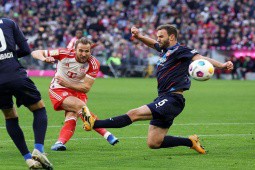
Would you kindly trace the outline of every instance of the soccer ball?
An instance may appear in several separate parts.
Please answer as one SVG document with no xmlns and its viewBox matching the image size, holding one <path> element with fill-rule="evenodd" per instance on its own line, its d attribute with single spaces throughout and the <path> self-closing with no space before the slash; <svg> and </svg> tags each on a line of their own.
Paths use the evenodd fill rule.
<svg viewBox="0 0 255 170">
<path fill-rule="evenodd" d="M 192 78 L 199 81 L 204 81 L 208 80 L 213 76 L 214 72 L 214 68 L 212 64 L 208 61 L 204 59 L 198 59 L 200 60 L 196 60 L 192 62 L 189 66 L 189 73 Z"/>
</svg>

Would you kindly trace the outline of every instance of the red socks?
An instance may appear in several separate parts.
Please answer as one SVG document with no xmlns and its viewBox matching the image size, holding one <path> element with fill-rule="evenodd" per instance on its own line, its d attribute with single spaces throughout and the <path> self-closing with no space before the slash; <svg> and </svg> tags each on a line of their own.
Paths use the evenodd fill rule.
<svg viewBox="0 0 255 170">
<path fill-rule="evenodd" d="M 65 121 L 64 125 L 61 130 L 60 133 L 58 140 L 58 141 L 63 143 L 64 144 L 70 140 L 70 139 L 73 135 L 75 131 L 76 125 L 76 120 L 72 119 Z"/>
</svg>

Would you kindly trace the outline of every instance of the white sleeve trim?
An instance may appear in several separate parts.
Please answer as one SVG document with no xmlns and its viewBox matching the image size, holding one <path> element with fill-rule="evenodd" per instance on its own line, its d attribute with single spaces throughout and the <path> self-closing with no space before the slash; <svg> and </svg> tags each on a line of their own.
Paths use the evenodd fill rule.
<svg viewBox="0 0 255 170">
<path fill-rule="evenodd" d="M 46 57 L 50 57 L 48 55 L 48 50 L 44 50 L 44 53 Z"/>
<path fill-rule="evenodd" d="M 86 77 L 90 78 L 94 80 L 95 80 L 95 78 L 87 74 L 86 73 Z"/>
</svg>

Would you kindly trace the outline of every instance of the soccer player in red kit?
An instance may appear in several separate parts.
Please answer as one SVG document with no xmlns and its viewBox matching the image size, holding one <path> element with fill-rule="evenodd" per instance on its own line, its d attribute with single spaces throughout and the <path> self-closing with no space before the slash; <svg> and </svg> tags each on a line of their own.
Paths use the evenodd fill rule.
<svg viewBox="0 0 255 170">
<path fill-rule="evenodd" d="M 60 132 L 59 137 L 57 141 L 51 148 L 52 150 L 61 151 L 66 150 L 65 142 L 68 142 L 73 135 L 76 127 L 76 123 L 77 119 L 82 112 L 82 107 L 86 105 L 88 99 L 86 93 L 88 93 L 92 86 L 94 82 L 100 67 L 99 61 L 91 55 L 91 48 L 92 42 L 83 37 L 76 41 L 74 49 L 64 49 L 42 50 L 37 50 L 32 52 L 32 56 L 36 59 L 47 62 L 48 63 L 52 63 L 56 60 L 58 60 L 56 73 L 52 81 L 50 86 L 49 91 L 50 98 L 54 108 L 56 111 L 63 110 L 65 111 L 65 122 Z M 96 131 L 106 139 L 112 146 L 118 142 L 118 139 L 104 128 L 97 128 Z M 83 118 L 82 116 L 79 117 Z"/>
<path fill-rule="evenodd" d="M 75 38 L 74 36 L 68 44 L 67 47 L 69 49 L 74 49 L 75 48 L 75 44 L 77 40 L 81 38 L 83 34 L 81 30 L 77 30 L 75 33 Z"/>
</svg>

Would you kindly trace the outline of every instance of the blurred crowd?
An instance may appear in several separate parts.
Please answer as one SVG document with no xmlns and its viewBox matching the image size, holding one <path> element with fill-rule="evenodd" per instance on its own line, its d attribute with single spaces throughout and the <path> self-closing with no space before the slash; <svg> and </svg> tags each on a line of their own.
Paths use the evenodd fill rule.
<svg viewBox="0 0 255 170">
<path fill-rule="evenodd" d="M 142 66 L 135 69 L 140 70 L 147 69 L 148 76 L 153 75 L 153 68 L 147 66 L 155 65 L 156 58 L 158 54 L 137 41 L 132 39 L 130 32 L 130 28 L 134 25 L 138 27 L 142 33 L 156 39 L 155 29 L 158 25 L 170 23 L 175 25 L 179 30 L 179 40 L 181 43 L 198 50 L 202 55 L 209 56 L 209 50 L 214 49 L 228 50 L 245 49 L 255 49 L 255 0 L 226 0 L 222 1 L 206 0 L 53 0 L 2 0 L 2 5 L 0 8 L 0 14 L 5 17 L 11 18 L 17 22 L 29 40 L 30 47 L 33 49 L 43 49 L 61 47 L 66 47 L 75 34 L 76 30 L 81 30 L 83 34 L 97 44 L 93 51 L 93 55 L 104 58 L 109 59 L 105 64 L 112 64 L 113 68 L 120 70 L 117 74 L 122 75 L 131 74 L 129 67 L 134 66 Z M 27 62 L 29 68 L 42 67 L 47 70 L 49 66 L 42 63 L 37 63 L 27 60 Z"/>
<path fill-rule="evenodd" d="M 214 74 L 216 79 L 222 79 L 220 78 L 228 79 L 239 80 L 243 80 L 250 79 L 255 80 L 255 64 L 255 60 L 249 56 L 242 56 L 238 58 L 234 56 L 230 56 L 232 57 L 227 57 L 226 60 L 229 60 L 233 62 L 234 68 L 232 71 L 225 70 L 219 69 L 216 68 Z M 250 73 L 254 73 L 254 74 L 250 74 Z"/>
<path fill-rule="evenodd" d="M 247 73 L 255 72 L 255 60 L 248 56 L 244 57 L 241 57 L 237 59 L 236 57 L 233 57 L 232 63 L 233 62 L 235 68 L 234 69 L 231 74 L 232 74 L 232 79 L 237 79 L 246 80 L 247 78 Z"/>
</svg>

